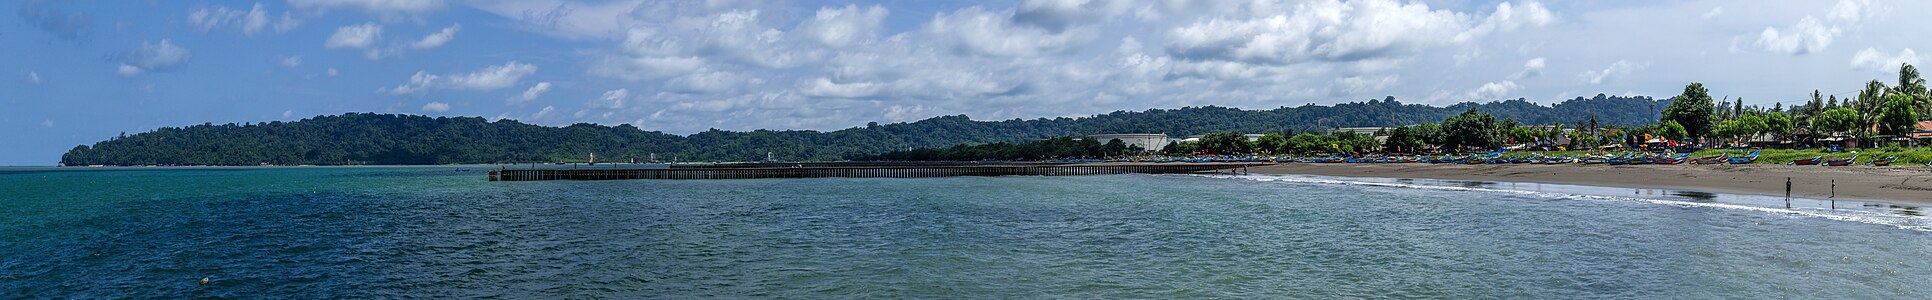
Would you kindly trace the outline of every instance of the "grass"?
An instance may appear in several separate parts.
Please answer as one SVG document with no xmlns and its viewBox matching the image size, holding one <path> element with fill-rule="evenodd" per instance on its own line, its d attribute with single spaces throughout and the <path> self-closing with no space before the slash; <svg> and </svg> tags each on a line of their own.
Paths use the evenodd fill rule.
<svg viewBox="0 0 1932 300">
<path fill-rule="evenodd" d="M 1827 152 L 1821 149 L 1796 150 L 1792 149 L 1763 149 L 1757 164 L 1784 164 L 1796 159 L 1817 157 L 1819 156 L 1834 157 L 1842 159 L 1854 155 L 1853 150 L 1859 157 L 1855 163 L 1860 164 L 1888 156 L 1897 155 L 1899 160 L 1892 164 L 1898 166 L 1902 165 L 1917 166 L 1932 160 L 1932 148 L 1906 148 L 1889 147 L 1885 148 L 1863 149 L 1848 149 L 1843 152 Z M 1698 151 L 1694 156 L 1716 155 L 1725 151 L 1721 149 Z M 1749 150 L 1732 150 L 1733 156 L 1748 154 Z"/>
<path fill-rule="evenodd" d="M 1919 166 L 1932 159 L 1932 147 L 1907 148 L 1893 147 L 1858 149 L 1850 149 L 1840 152 L 1827 152 L 1822 149 L 1797 150 L 1793 149 L 1763 149 L 1755 164 L 1785 164 L 1797 159 L 1824 156 L 1830 158 L 1846 158 L 1854 155 L 1853 150 L 1859 156 L 1855 164 L 1861 164 L 1892 155 L 1897 155 L 1898 159 L 1892 166 Z M 1596 151 L 1574 150 L 1572 151 L 1529 151 L 1508 153 L 1506 157 L 1525 156 L 1539 154 L 1550 156 L 1586 155 L 1603 153 L 1612 154 L 1626 153 L 1626 151 Z M 1745 149 L 1734 150 L 1724 149 L 1711 149 L 1696 152 L 1691 155 L 1692 158 L 1718 155 L 1728 151 L 1734 156 L 1748 155 L 1753 150 Z"/>
</svg>

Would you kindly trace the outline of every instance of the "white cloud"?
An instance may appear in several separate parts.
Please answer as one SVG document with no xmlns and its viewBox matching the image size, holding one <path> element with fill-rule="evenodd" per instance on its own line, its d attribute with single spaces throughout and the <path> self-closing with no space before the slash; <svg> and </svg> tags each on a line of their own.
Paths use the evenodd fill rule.
<svg viewBox="0 0 1932 300">
<path fill-rule="evenodd" d="M 1844 29 L 1827 25 L 1814 18 L 1807 16 L 1792 27 L 1782 30 L 1772 27 L 1768 27 L 1762 30 L 1753 44 L 1765 51 L 1784 54 L 1803 54 L 1817 52 L 1825 50 Z"/>
<path fill-rule="evenodd" d="M 279 60 L 280 65 L 287 67 L 297 67 L 301 65 L 303 61 L 302 56 L 298 55 L 292 55 Z"/>
<path fill-rule="evenodd" d="M 1524 69 L 1511 77 L 1514 79 L 1533 78 L 1541 75 L 1546 66 L 1546 58 L 1540 57 L 1533 58 L 1525 62 Z"/>
<path fill-rule="evenodd" d="M 1578 75 L 1585 81 L 1593 85 L 1601 84 L 1646 68 L 1649 66 L 1649 62 L 1632 62 L 1625 60 L 1618 60 L 1602 70 L 1592 70 L 1586 71 Z"/>
<path fill-rule="evenodd" d="M 286 110 L 281 114 L 281 118 L 285 119 L 289 118 L 293 115 L 293 111 L 291 110 Z"/>
<path fill-rule="evenodd" d="M 838 47 L 846 46 L 858 41 L 867 40 L 873 38 L 875 32 L 888 14 L 887 10 L 880 6 L 873 6 L 863 9 L 855 5 L 849 4 L 843 8 L 827 7 L 819 9 L 813 19 L 805 21 L 795 32 L 803 34 L 815 41 L 827 46 Z"/>
<path fill-rule="evenodd" d="M 429 112 L 438 113 L 446 112 L 450 109 L 450 105 L 446 103 L 440 102 L 430 102 L 422 106 L 421 110 L 425 112 Z"/>
<path fill-rule="evenodd" d="M 1448 10 L 1434 10 L 1422 3 L 1399 3 L 1392 0 L 1361 0 L 1348 2 L 1322 1 L 1299 4 L 1289 11 L 1261 12 L 1253 18 L 1235 19 L 1213 18 L 1168 31 L 1168 51 L 1175 56 L 1196 60 L 1213 60 L 1273 64 L 1290 64 L 1311 61 L 1355 61 L 1417 52 L 1429 47 L 1467 41 L 1494 33 L 1511 31 L 1525 27 L 1546 25 L 1554 20 L 1554 15 L 1539 3 L 1533 2 L 1518 6 L 1505 2 L 1480 23 L 1464 14 Z"/>
<path fill-rule="evenodd" d="M 346 48 L 363 49 L 368 48 L 372 45 L 381 37 L 382 31 L 382 26 L 374 23 L 365 23 L 363 24 L 339 27 L 328 39 L 324 45 L 328 48 Z"/>
<path fill-rule="evenodd" d="M 340 73 L 334 68 L 328 68 L 325 73 L 329 76 L 333 77 L 338 75 Z"/>
<path fill-rule="evenodd" d="M 125 64 L 121 64 L 117 69 L 116 74 L 126 77 L 131 77 L 136 76 L 143 73 L 143 69 L 133 66 Z"/>
<path fill-rule="evenodd" d="M 143 42 L 142 45 L 122 55 L 121 64 L 118 69 L 117 73 L 123 76 L 133 76 L 152 71 L 164 71 L 171 70 L 189 60 L 191 55 L 188 49 L 174 45 L 169 39 L 163 39 L 156 43 Z"/>
<path fill-rule="evenodd" d="M 440 47 L 454 38 L 454 34 L 462 28 L 461 24 L 455 24 L 451 26 L 444 28 L 438 32 L 428 35 L 417 41 L 411 44 L 411 48 L 418 49 L 431 49 Z"/>
<path fill-rule="evenodd" d="M 624 101 L 629 97 L 629 93 L 628 89 L 619 88 L 621 89 L 611 90 L 604 93 L 599 97 L 590 101 L 587 105 L 593 108 L 598 108 L 621 109 L 625 107 Z"/>
<path fill-rule="evenodd" d="M 1808 14 L 1792 26 L 1784 28 L 1767 27 L 1757 33 L 1752 45 L 1763 51 L 1791 55 L 1799 55 L 1824 51 L 1841 35 L 1861 28 L 1864 22 L 1879 17 L 1883 14 L 1883 9 L 1871 4 L 1869 0 L 1839 0 L 1822 20 Z"/>
<path fill-rule="evenodd" d="M 378 93 L 387 93 L 396 95 L 413 94 L 420 94 L 432 89 L 479 90 L 493 90 L 505 88 L 515 85 L 524 77 L 535 73 L 538 68 L 533 65 L 512 61 L 502 65 L 491 66 L 475 72 L 438 75 L 420 71 L 410 77 L 408 82 L 393 88 L 379 89 Z"/>
<path fill-rule="evenodd" d="M 1923 58 L 1910 48 L 1901 49 L 1896 55 L 1888 55 L 1874 48 L 1867 48 L 1855 54 L 1851 60 L 1850 64 L 1855 69 L 1882 72 L 1897 72 L 1903 64 L 1919 65 Z"/>
<path fill-rule="evenodd" d="M 47 128 L 51 128 L 55 127 L 55 123 L 49 119 L 46 120 L 42 120 L 44 121 L 41 123 L 42 126 Z"/>
<path fill-rule="evenodd" d="M 1721 6 L 1719 7 L 1714 7 L 1710 10 L 1708 12 L 1704 13 L 1702 17 L 1705 19 L 1711 19 L 1715 17 L 1723 14 L 1725 12 Z"/>
<path fill-rule="evenodd" d="M 189 24 L 205 32 L 220 28 L 237 28 L 246 36 L 254 36 L 266 30 L 272 30 L 276 33 L 283 33 L 300 26 L 300 21 L 293 18 L 289 13 L 285 12 L 277 19 L 271 20 L 270 14 L 264 10 L 264 6 L 260 3 L 255 3 L 251 9 L 245 10 L 216 5 L 200 7 L 189 12 L 188 17 Z"/>
<path fill-rule="evenodd" d="M 1470 92 L 1468 98 L 1473 101 L 1488 100 L 1497 100 L 1521 88 L 1515 81 L 1505 80 L 1504 81 L 1487 83 Z"/>
<path fill-rule="evenodd" d="M 868 82 L 836 83 L 827 78 L 820 77 L 803 82 L 798 91 L 806 96 L 821 97 L 846 98 L 867 98 L 878 94 L 882 88 L 879 84 Z"/>
<path fill-rule="evenodd" d="M 289 0 L 290 5 L 297 8 L 312 9 L 346 8 L 355 9 L 374 14 L 419 13 L 440 9 L 444 7 L 444 1 L 440 0 Z"/>
<path fill-rule="evenodd" d="M 925 25 L 921 32 L 936 37 L 936 40 L 951 43 L 954 51 L 980 55 L 1003 56 L 1029 56 L 1067 51 L 1079 43 L 1084 41 L 1092 35 L 1067 32 L 1055 33 L 1045 29 L 1014 24 L 1009 13 L 987 11 L 977 7 L 971 7 L 949 14 L 941 14 Z"/>
<path fill-rule="evenodd" d="M 510 104 L 515 105 L 526 104 L 537 99 L 552 88 L 552 84 L 549 82 L 538 82 L 520 94 L 509 98 L 507 102 Z"/>
<path fill-rule="evenodd" d="M 532 118 L 538 120 L 545 120 L 550 118 L 555 115 L 556 109 L 554 106 L 546 106 L 538 112 L 532 115 Z"/>
<path fill-rule="evenodd" d="M 31 71 L 27 73 L 27 82 L 34 85 L 40 85 L 43 81 L 40 75 L 37 72 Z"/>
</svg>

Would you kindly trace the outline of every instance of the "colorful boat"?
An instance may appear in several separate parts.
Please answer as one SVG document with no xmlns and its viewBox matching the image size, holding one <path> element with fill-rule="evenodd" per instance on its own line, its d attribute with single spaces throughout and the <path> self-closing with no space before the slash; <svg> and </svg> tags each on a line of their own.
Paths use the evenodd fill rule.
<svg viewBox="0 0 1932 300">
<path fill-rule="evenodd" d="M 1896 161 L 1897 157 L 1896 155 L 1892 155 L 1880 159 L 1871 161 L 1866 164 L 1872 166 L 1889 166 Z"/>
<path fill-rule="evenodd" d="M 1794 160 L 1787 164 L 1791 165 L 1817 165 L 1824 161 L 1824 156 L 1819 156 L 1817 157 Z"/>
<path fill-rule="evenodd" d="M 1725 162 L 1729 157 L 1729 151 L 1726 151 L 1721 154 L 1716 156 L 1710 156 L 1697 158 L 1690 161 L 1691 164 L 1716 164 Z"/>
<path fill-rule="evenodd" d="M 1845 166 L 1854 164 L 1859 155 L 1856 154 L 1850 158 L 1842 160 L 1828 160 L 1824 162 L 1825 165 L 1830 166 Z"/>
<path fill-rule="evenodd" d="M 1749 164 L 1755 162 L 1758 158 L 1761 150 L 1754 150 L 1748 155 L 1741 157 L 1732 157 L 1725 160 L 1725 163 L 1732 164 Z"/>
</svg>

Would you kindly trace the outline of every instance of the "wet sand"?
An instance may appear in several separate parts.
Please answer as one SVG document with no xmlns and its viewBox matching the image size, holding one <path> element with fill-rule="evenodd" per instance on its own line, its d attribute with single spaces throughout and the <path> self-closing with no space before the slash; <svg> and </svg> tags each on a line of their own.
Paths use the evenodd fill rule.
<svg viewBox="0 0 1932 300">
<path fill-rule="evenodd" d="M 1296 174 L 1353 177 L 1411 178 L 1528 182 L 1633 188 L 1657 188 L 1784 197 L 1787 177 L 1792 182 L 1791 197 L 1803 198 L 1879 201 L 1918 205 L 1932 205 L 1932 168 L 1917 166 L 1871 167 L 1859 166 L 1830 167 L 1818 166 L 1756 165 L 1649 165 L 1627 166 L 1592 165 L 1536 165 L 1532 164 L 1506 165 L 1423 164 L 1415 163 L 1385 164 L 1321 164 L 1297 163 L 1254 167 L 1248 168 L 1248 172 L 1267 174 Z M 1832 186 L 1834 179 L 1837 184 L 1834 198 Z"/>
</svg>

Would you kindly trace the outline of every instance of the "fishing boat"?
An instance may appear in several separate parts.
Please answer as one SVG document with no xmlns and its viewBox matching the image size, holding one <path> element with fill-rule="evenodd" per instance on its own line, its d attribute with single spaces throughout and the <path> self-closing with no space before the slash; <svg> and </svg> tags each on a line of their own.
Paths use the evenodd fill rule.
<svg viewBox="0 0 1932 300">
<path fill-rule="evenodd" d="M 1676 155 L 1661 155 L 1653 158 L 1653 163 L 1658 164 L 1682 164 L 1689 161 L 1689 154 L 1680 154 Z"/>
<path fill-rule="evenodd" d="M 1896 155 L 1892 155 L 1876 160 L 1870 161 L 1865 165 L 1874 166 L 1889 166 L 1896 161 L 1897 157 Z"/>
<path fill-rule="evenodd" d="M 1791 165 L 1817 165 L 1824 161 L 1824 156 L 1817 156 L 1817 157 L 1793 160 L 1793 161 L 1787 164 Z"/>
<path fill-rule="evenodd" d="M 1824 162 L 1825 165 L 1830 166 L 1845 166 L 1854 164 L 1856 159 L 1861 155 L 1856 154 L 1850 158 L 1842 160 L 1828 160 Z"/>
<path fill-rule="evenodd" d="M 1645 154 L 1641 154 L 1636 157 L 1630 158 L 1627 162 L 1627 164 L 1632 165 L 1641 165 L 1650 164 L 1654 162 L 1654 156 Z"/>
<path fill-rule="evenodd" d="M 1726 151 L 1716 156 L 1711 156 L 1701 157 L 1693 159 L 1689 162 L 1692 164 L 1716 164 L 1725 162 L 1729 157 L 1730 151 Z"/>
<path fill-rule="evenodd" d="M 1725 163 L 1732 164 L 1749 164 L 1755 162 L 1758 158 L 1761 150 L 1754 150 L 1749 154 L 1745 156 L 1741 157 L 1732 157 L 1724 160 Z"/>
</svg>

